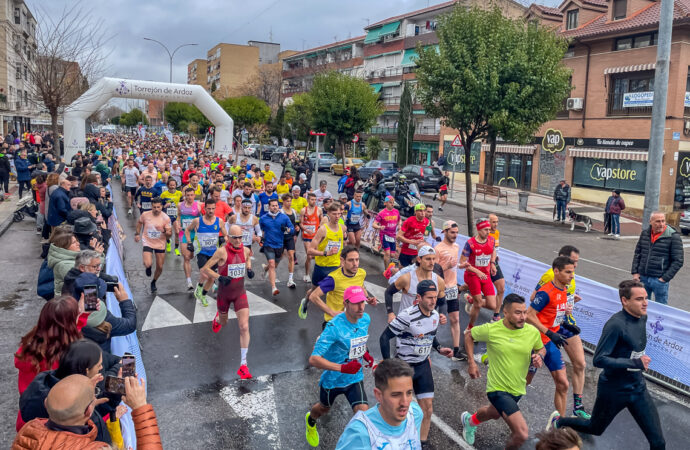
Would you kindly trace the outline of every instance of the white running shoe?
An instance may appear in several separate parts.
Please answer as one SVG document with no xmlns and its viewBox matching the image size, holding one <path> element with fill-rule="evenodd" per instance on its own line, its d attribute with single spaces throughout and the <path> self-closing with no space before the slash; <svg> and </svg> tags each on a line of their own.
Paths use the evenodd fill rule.
<svg viewBox="0 0 690 450">
<path fill-rule="evenodd" d="M 471 296 L 469 294 L 465 294 L 464 298 L 465 298 L 466 303 L 465 308 L 466 313 L 469 314 L 471 313 L 472 308 L 472 304 L 473 300 Z"/>
<path fill-rule="evenodd" d="M 296 286 L 294 280 L 290 279 L 287 282 L 287 287 L 290 288 L 295 288 Z"/>
<path fill-rule="evenodd" d="M 311 281 L 311 279 L 309 275 L 304 275 L 303 280 L 306 283 L 310 283 Z"/>
</svg>

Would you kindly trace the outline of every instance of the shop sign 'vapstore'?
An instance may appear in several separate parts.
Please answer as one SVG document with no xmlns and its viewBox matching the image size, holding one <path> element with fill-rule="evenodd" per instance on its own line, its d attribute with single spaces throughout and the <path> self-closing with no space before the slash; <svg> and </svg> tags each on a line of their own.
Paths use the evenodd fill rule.
<svg viewBox="0 0 690 450">
<path fill-rule="evenodd" d="M 573 169 L 573 184 L 577 186 L 601 188 L 610 190 L 617 189 L 632 192 L 644 192 L 646 176 L 646 162 L 642 161 L 621 160 L 615 159 L 575 158 Z"/>
</svg>

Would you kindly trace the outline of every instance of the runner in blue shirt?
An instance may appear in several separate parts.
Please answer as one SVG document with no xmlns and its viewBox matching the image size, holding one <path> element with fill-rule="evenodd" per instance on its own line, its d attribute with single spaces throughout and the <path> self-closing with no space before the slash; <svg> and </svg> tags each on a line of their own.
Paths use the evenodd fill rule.
<svg viewBox="0 0 690 450">
<path fill-rule="evenodd" d="M 346 427 L 337 443 L 336 450 L 355 449 L 421 449 L 420 431 L 423 413 L 419 405 L 412 401 L 413 395 L 413 378 L 414 372 L 410 365 L 401 359 L 394 358 L 382 361 L 376 368 L 374 373 L 375 383 L 374 394 L 379 404 L 364 412 L 357 412 Z"/>
<path fill-rule="evenodd" d="M 367 399 L 363 384 L 363 373 L 361 359 L 365 361 L 368 367 L 372 367 L 374 361 L 367 351 L 368 329 L 371 319 L 364 311 L 367 298 L 364 289 L 359 286 L 349 286 L 344 293 L 344 313 L 339 314 L 329 321 L 316 343 L 309 360 L 309 364 L 324 371 L 320 379 L 320 399 L 306 415 L 306 440 L 313 447 L 319 446 L 319 436 L 316 427 L 316 420 L 329 412 L 336 398 L 341 394 L 345 395 L 355 413 L 368 410 Z"/>
<path fill-rule="evenodd" d="M 277 193 L 273 192 L 273 183 L 267 182 L 265 184 L 265 192 L 258 195 L 257 210 L 257 216 L 261 217 L 268 213 L 269 209 L 269 202 L 274 199 L 280 201 Z"/>
</svg>

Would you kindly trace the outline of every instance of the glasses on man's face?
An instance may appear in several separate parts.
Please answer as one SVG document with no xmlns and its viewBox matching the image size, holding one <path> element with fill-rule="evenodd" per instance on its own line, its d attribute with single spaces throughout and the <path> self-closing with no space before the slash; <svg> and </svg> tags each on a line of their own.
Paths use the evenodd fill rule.
<svg viewBox="0 0 690 450">
<path fill-rule="evenodd" d="M 242 239 L 243 236 L 241 235 L 230 235 L 229 237 L 232 239 Z"/>
<path fill-rule="evenodd" d="M 99 272 L 101 269 L 101 265 L 99 262 L 98 264 L 84 265 L 84 267 L 90 269 L 95 272 Z"/>
</svg>

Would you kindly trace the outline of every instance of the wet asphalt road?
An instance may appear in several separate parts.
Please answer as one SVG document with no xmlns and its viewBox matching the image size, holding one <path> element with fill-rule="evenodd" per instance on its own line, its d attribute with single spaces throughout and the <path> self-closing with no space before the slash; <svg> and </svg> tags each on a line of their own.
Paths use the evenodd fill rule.
<svg viewBox="0 0 690 450">
<path fill-rule="evenodd" d="M 318 370 L 308 368 L 307 360 L 320 330 L 322 317 L 312 308 L 306 321 L 299 319 L 296 310 L 306 286 L 302 281 L 303 265 L 298 265 L 295 272 L 298 287 L 294 290 L 286 289 L 287 269 L 285 261 L 279 265 L 280 294 L 272 299 L 268 283 L 259 277 L 245 282 L 250 295 L 250 327 L 252 338 L 247 360 L 255 380 L 243 381 L 236 374 L 240 358 L 236 321 L 231 320 L 218 335 L 212 333 L 210 324 L 214 306 L 202 308 L 185 289 L 181 258 L 168 254 L 156 297 L 151 295 L 141 260 L 141 247 L 133 241 L 133 220 L 126 218 L 118 189 L 114 189 L 121 223 L 127 235 L 125 268 L 138 308 L 138 332 L 148 376 L 149 400 L 156 410 L 165 449 L 205 448 L 210 449 L 292 449 L 309 448 L 304 438 L 304 414 L 318 398 Z M 16 377 L 12 357 L 20 337 L 34 324 L 43 300 L 35 296 L 35 281 L 40 263 L 38 239 L 30 221 L 14 225 L 0 240 L 0 263 L 5 268 L 0 289 L 3 358 L 1 367 L 3 394 L 0 401 L 3 409 L 0 447 L 8 448 L 13 438 L 17 406 Z M 469 448 L 459 439 L 461 411 L 475 409 L 487 403 L 484 392 L 486 371 L 481 367 L 482 379 L 469 380 L 466 363 L 453 362 L 433 353 L 432 358 L 436 388 L 435 421 L 431 426 L 430 439 L 434 449 Z M 546 371 L 540 370 L 520 404 L 529 424 L 532 438 L 523 448 L 534 448 L 533 436 L 542 429 L 552 409 L 553 383 Z M 686 437 L 689 431 L 687 402 L 653 386 L 669 450 L 686 448 Z M 647 448 L 646 441 L 628 412 L 622 412 L 602 437 L 585 437 L 585 448 L 602 449 Z M 548 249 L 531 245 L 523 237 L 538 231 L 543 239 L 552 239 L 564 232 L 556 228 L 524 223 L 525 233 L 507 219 L 502 229 L 507 247 L 517 251 L 524 247 L 550 258 Z M 318 421 L 322 448 L 332 448 L 352 414 L 345 400 L 340 397 L 330 415 Z M 478 429 L 475 449 L 500 449 L 508 436 L 507 426 L 500 421 L 484 424 Z M 381 306 L 366 308 L 372 319 L 369 345 L 375 357 L 379 357 L 378 337 L 385 325 L 385 309 Z M 363 250 L 360 263 L 369 274 L 367 281 L 381 287 L 385 286 L 378 257 Z M 597 372 L 589 370 L 584 404 L 590 408 L 593 403 Z M 373 377 L 366 371 L 364 384 L 373 405 Z M 447 325 L 440 330 L 439 338 L 446 346 L 451 341 Z M 603 273 L 603 269 L 581 264 L 584 271 Z M 255 267 L 263 261 L 263 255 L 257 253 Z M 298 261 L 304 262 L 303 250 L 298 250 Z M 467 318 L 461 310 L 461 321 L 465 327 Z M 193 277 L 196 281 L 198 271 L 193 263 Z M 452 218 L 462 221 L 459 213 Z M 454 214 L 449 207 L 446 214 Z"/>
</svg>

